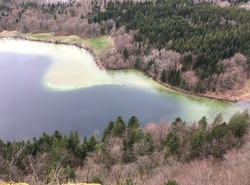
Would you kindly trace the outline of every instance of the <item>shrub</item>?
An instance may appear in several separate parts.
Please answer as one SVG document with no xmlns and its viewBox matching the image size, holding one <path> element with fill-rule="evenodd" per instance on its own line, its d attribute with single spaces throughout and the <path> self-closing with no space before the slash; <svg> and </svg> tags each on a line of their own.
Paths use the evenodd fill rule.
<svg viewBox="0 0 250 185">
<path fill-rule="evenodd" d="M 103 184 L 103 183 L 100 177 L 98 176 L 93 176 L 90 182 L 90 183 L 94 183 Z"/>
<path fill-rule="evenodd" d="M 178 183 L 174 180 L 168 180 L 167 183 L 166 181 L 164 185 L 178 185 Z"/>
</svg>

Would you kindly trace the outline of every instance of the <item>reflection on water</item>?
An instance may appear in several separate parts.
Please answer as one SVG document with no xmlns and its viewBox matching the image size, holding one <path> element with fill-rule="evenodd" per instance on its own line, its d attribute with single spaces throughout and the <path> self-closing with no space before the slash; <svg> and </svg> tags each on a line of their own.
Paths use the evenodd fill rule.
<svg viewBox="0 0 250 185">
<path fill-rule="evenodd" d="M 0 138 L 6 140 L 21 139 L 25 139 L 25 137 L 40 136 L 42 132 L 53 133 L 56 129 L 67 135 L 71 130 L 77 130 L 81 136 L 92 134 L 96 130 L 102 130 L 112 120 L 121 115 L 126 121 L 133 115 L 137 116 L 143 125 L 149 122 L 156 122 L 162 119 L 171 122 L 178 116 L 190 123 L 206 115 L 211 122 L 213 117 L 219 113 L 223 113 L 226 119 L 235 112 L 249 107 L 249 103 L 244 102 L 232 103 L 224 102 L 187 95 L 167 89 L 145 76 L 140 72 L 128 70 L 107 72 L 99 70 L 95 64 L 91 55 L 85 51 L 74 47 L 31 42 L 27 41 L 4 40 L 0 40 Z"/>
</svg>

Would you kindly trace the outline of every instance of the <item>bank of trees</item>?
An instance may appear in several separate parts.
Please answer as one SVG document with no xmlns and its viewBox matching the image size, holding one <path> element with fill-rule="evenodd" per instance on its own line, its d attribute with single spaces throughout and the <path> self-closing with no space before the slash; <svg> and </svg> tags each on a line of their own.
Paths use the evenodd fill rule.
<svg viewBox="0 0 250 185">
<path fill-rule="evenodd" d="M 17 30 L 24 33 L 30 32 L 34 33 L 38 33 L 53 32 L 57 35 L 63 35 L 63 36 L 75 34 L 81 37 L 84 36 L 97 36 L 101 34 L 100 28 L 100 24 L 88 24 L 87 17 L 86 19 L 87 14 L 93 10 L 97 11 L 98 8 L 93 8 L 98 6 L 96 1 L 71 1 L 67 2 L 55 1 L 52 3 L 48 1 L 39 1 L 35 0 L 27 1 L 11 0 L 7 2 L 0 2 L 0 31 L 5 30 Z"/>
<path fill-rule="evenodd" d="M 124 25 L 127 33 L 133 36 L 134 47 L 130 47 L 130 51 L 126 50 L 126 55 L 130 54 L 131 58 L 136 66 L 155 77 L 171 85 L 183 88 L 184 89 L 202 93 L 206 91 L 213 91 L 222 92 L 233 89 L 241 88 L 247 78 L 249 65 L 246 59 L 249 57 L 250 43 L 250 26 L 249 22 L 250 16 L 248 11 L 232 7 L 228 8 L 223 8 L 207 3 L 196 4 L 192 1 L 169 1 L 158 1 L 154 4 L 151 2 L 141 2 L 133 3 L 132 1 L 120 2 L 109 2 L 105 12 L 97 12 L 95 17 L 89 18 L 89 22 L 99 22 L 109 20 L 115 21 L 117 30 Z M 236 66 L 242 71 L 235 74 L 236 81 L 230 84 L 226 82 L 227 78 L 234 79 L 233 77 L 225 77 L 229 75 L 225 69 L 221 70 L 220 65 L 221 61 L 225 59 L 229 59 L 240 53 L 246 58 L 241 61 L 246 63 L 243 68 Z M 163 68 L 164 64 L 170 62 L 166 59 L 161 59 L 161 50 L 172 50 L 180 53 L 182 57 L 173 64 L 169 64 L 167 68 Z M 194 70 L 195 73 L 193 78 L 197 78 L 195 84 L 188 83 L 190 79 L 185 79 L 186 73 Z M 220 82 L 215 79 L 223 73 L 227 73 Z M 154 49 L 159 51 L 158 55 L 152 55 Z M 208 81 L 212 81 L 214 85 L 209 85 Z M 243 72 L 244 78 L 239 77 Z M 126 61 L 130 57 L 126 56 Z M 150 59 L 145 61 L 145 57 Z"/>
<path fill-rule="evenodd" d="M 190 125 L 178 118 L 171 124 L 167 124 L 162 122 L 158 124 L 149 124 L 143 130 L 136 116 L 132 116 L 126 124 L 120 116 L 115 120 L 110 122 L 104 130 L 101 138 L 92 135 L 89 139 L 85 137 L 81 139 L 76 131 L 72 131 L 69 136 L 63 135 L 57 130 L 51 135 L 43 133 L 41 137 L 28 141 L 0 142 L 0 179 L 7 181 L 25 181 L 32 184 L 43 183 L 50 183 L 52 184 L 78 181 L 85 182 L 95 182 L 103 184 L 137 184 L 145 184 L 149 183 L 151 178 L 157 177 L 157 171 L 161 168 L 166 169 L 170 167 L 169 165 L 175 162 L 184 163 L 210 158 L 217 159 L 216 163 L 220 163 L 227 152 L 235 148 L 238 150 L 248 142 L 250 118 L 248 112 L 244 112 L 233 115 L 228 123 L 224 122 L 221 114 L 218 115 L 211 124 L 208 124 L 206 117 L 202 117 L 197 123 Z M 173 176 L 167 175 L 164 179 L 158 180 L 157 184 L 170 183 Z"/>
<path fill-rule="evenodd" d="M 206 65 L 214 67 L 213 61 L 217 62 L 220 59 L 228 58 L 232 57 L 235 53 L 240 52 L 243 54 L 248 55 L 249 45 L 249 21 L 250 17 L 248 12 L 244 10 L 233 8 L 222 8 L 206 3 L 196 5 L 189 1 L 160 1 L 153 6 L 151 2 L 134 3 L 130 1 L 121 3 L 119 2 L 109 2 L 105 12 L 101 12 L 91 20 L 95 22 L 100 22 L 104 20 L 112 19 L 115 21 L 118 28 L 123 25 L 125 25 L 127 30 L 140 30 L 135 36 L 135 42 L 141 42 L 145 45 L 153 46 L 159 49 L 165 48 L 170 40 L 174 41 L 171 48 L 180 53 L 191 51 L 198 56 L 195 68 L 201 67 L 204 71 L 206 69 Z M 216 72 L 216 70 L 208 69 L 208 73 Z"/>
</svg>

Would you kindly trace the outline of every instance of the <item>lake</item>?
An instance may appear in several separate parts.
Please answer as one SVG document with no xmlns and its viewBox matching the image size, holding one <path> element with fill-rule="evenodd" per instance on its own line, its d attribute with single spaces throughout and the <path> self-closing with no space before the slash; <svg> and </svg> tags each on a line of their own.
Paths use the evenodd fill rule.
<svg viewBox="0 0 250 185">
<path fill-rule="evenodd" d="M 180 117 L 188 123 L 199 120 L 202 116 L 206 116 L 211 122 L 216 114 L 223 113 L 226 121 L 234 113 L 250 107 L 249 103 L 242 101 L 234 103 L 220 101 L 188 95 L 165 88 L 140 72 L 132 70 L 112 71 L 101 71 L 95 64 L 92 55 L 84 50 L 73 46 L 57 45 L 27 41 L 7 39 L 0 39 L 0 138 L 5 141 L 8 140 L 19 140 L 28 139 L 41 136 L 43 131 L 50 134 L 57 130 L 65 134 L 69 134 L 71 130 L 77 130 L 80 136 L 89 136 L 95 132 L 102 132 L 103 130 L 111 120 L 115 120 L 118 116 L 122 116 L 126 122 L 133 115 L 137 116 L 142 126 L 152 122 L 157 122 L 162 119 L 168 122 L 172 122 L 176 117 Z"/>
</svg>

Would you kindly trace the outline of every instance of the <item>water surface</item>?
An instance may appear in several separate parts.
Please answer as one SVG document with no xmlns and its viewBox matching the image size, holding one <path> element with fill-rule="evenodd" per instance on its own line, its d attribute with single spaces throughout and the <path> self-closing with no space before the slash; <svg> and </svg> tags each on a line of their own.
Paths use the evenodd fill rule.
<svg viewBox="0 0 250 185">
<path fill-rule="evenodd" d="M 99 70 L 93 61 L 91 54 L 75 47 L 23 41 L 7 40 L 0 40 L 0 138 L 4 140 L 18 140 L 41 135 L 43 131 L 51 135 L 56 129 L 67 135 L 72 130 L 77 130 L 81 136 L 88 136 L 98 130 L 102 131 L 109 121 L 114 119 L 118 116 L 122 116 L 126 122 L 132 115 L 136 115 L 140 121 L 142 125 L 164 119 L 169 122 L 173 121 L 177 116 L 190 123 L 206 115 L 211 122 L 213 117 L 219 113 L 223 113 L 226 119 L 235 112 L 249 107 L 249 103 L 244 102 L 232 103 L 214 100 L 187 95 L 167 89 L 145 76 L 140 72 L 128 70 L 113 72 L 107 72 Z"/>
</svg>

